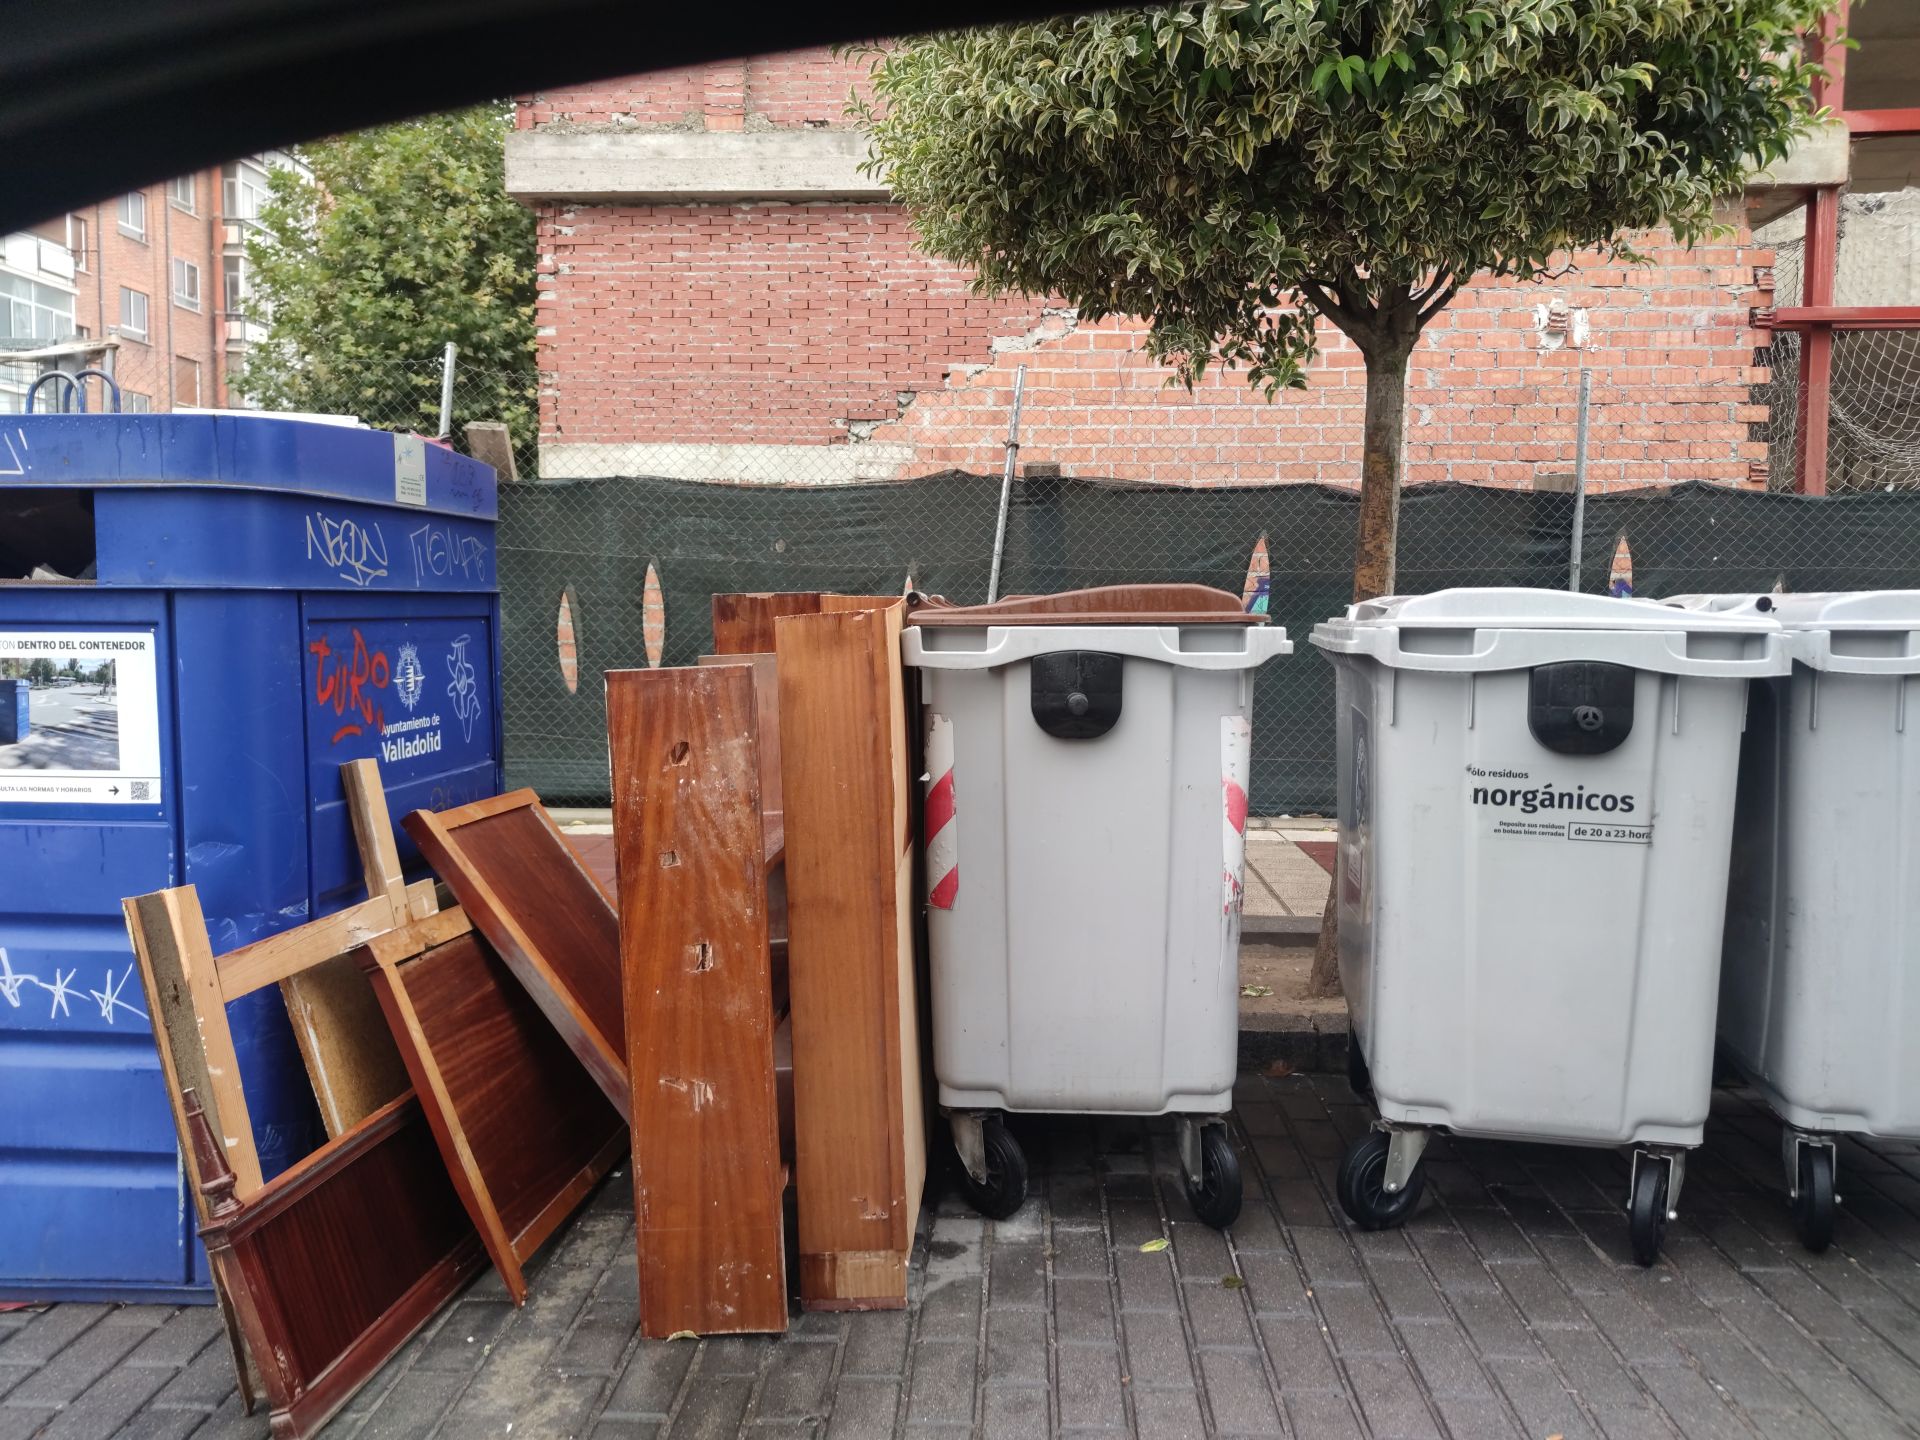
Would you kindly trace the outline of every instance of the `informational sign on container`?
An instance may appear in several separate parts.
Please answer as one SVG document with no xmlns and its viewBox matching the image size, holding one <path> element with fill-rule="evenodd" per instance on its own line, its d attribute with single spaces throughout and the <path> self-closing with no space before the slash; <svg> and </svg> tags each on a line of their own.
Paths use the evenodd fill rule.
<svg viewBox="0 0 1920 1440">
<path fill-rule="evenodd" d="M 161 751 L 154 634 L 148 631 L 32 630 L 0 628 L 0 804 L 159 805 Z"/>
<path fill-rule="evenodd" d="M 1543 774 L 1534 768 L 1466 766 L 1469 805 L 1486 833 L 1506 838 L 1563 840 L 1650 845 L 1654 827 L 1644 799 L 1650 788 L 1650 776 L 1641 776 L 1641 784 L 1617 775 L 1609 782 Z"/>
</svg>

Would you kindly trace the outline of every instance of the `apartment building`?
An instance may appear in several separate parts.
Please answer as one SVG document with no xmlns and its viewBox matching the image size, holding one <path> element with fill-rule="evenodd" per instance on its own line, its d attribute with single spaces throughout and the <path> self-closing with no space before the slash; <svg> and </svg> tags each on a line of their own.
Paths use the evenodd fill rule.
<svg viewBox="0 0 1920 1440">
<path fill-rule="evenodd" d="M 0 244 L 0 391 L 0 414 L 21 410 L 28 385 L 47 370 L 103 369 L 115 377 L 128 412 L 162 412 L 179 408 L 244 404 L 232 386 L 250 346 L 264 338 L 264 326 L 248 306 L 250 288 L 245 247 L 266 197 L 270 170 L 299 162 L 277 151 L 132 191 L 47 221 Z M 56 383 L 41 387 L 40 409 L 67 390 Z"/>
</svg>

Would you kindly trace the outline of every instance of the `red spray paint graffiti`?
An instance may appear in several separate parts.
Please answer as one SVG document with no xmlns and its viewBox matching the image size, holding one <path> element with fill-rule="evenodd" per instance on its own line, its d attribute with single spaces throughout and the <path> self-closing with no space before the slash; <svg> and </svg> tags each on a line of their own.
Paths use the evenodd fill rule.
<svg viewBox="0 0 1920 1440">
<path fill-rule="evenodd" d="M 337 717 L 353 713 L 360 718 L 341 725 L 334 733 L 330 743 L 336 743 L 346 736 L 364 734 L 363 725 L 371 725 L 377 733 L 383 726 L 383 713 L 370 692 L 388 687 L 391 678 L 389 661 L 383 652 L 369 648 L 357 627 L 352 630 L 353 642 L 351 656 L 336 656 L 324 634 L 309 644 L 309 652 L 315 656 L 315 704 L 323 708 L 330 706 Z"/>
</svg>

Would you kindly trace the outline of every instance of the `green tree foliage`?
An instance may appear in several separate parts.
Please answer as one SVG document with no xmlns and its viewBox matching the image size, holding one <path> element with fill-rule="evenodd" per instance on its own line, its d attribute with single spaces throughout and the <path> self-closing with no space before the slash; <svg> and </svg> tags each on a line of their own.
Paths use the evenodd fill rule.
<svg viewBox="0 0 1920 1440">
<path fill-rule="evenodd" d="M 268 340 L 250 353 L 241 386 L 248 397 L 269 408 L 346 412 L 378 424 L 432 433 L 438 426 L 441 352 L 449 339 L 459 346 L 456 420 L 505 420 L 519 439 L 533 436 L 537 423 L 534 323 L 536 237 L 534 216 L 503 191 L 503 143 L 512 121 L 504 107 L 488 106 L 410 121 L 322 141 L 301 150 L 313 176 L 278 169 L 248 252 L 254 279 L 251 299 L 269 327 Z"/>
<path fill-rule="evenodd" d="M 1808 118 L 1811 71 L 1796 42 L 1831 0 L 1216 0 L 927 37 L 878 54 L 871 103 L 852 106 L 874 133 L 875 168 L 912 215 L 926 250 L 975 269 L 979 288 L 1063 296 L 1087 317 L 1145 317 L 1148 350 L 1190 386 L 1214 362 L 1241 368 L 1266 391 L 1303 384 L 1320 317 L 1351 336 L 1369 367 L 1356 598 L 1391 589 L 1406 365 L 1421 328 L 1475 274 L 1533 278 L 1580 249 L 1631 257 L 1631 233 L 1662 226 L 1687 243 L 1712 230 L 1715 199 L 1737 193 L 1753 164 L 1777 159 Z"/>
</svg>

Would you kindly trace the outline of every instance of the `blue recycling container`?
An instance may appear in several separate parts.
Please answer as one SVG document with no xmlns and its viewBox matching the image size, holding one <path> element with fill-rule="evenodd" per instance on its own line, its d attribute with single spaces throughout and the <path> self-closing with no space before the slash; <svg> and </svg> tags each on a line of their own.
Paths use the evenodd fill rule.
<svg viewBox="0 0 1920 1440">
<path fill-rule="evenodd" d="M 377 758 L 393 816 L 498 794 L 501 778 L 495 476 L 490 468 L 410 436 L 315 422 L 248 416 L 43 415 L 0 417 L 0 914 L 0 1299 L 201 1300 L 211 1292 L 120 901 L 167 886 L 195 884 L 217 954 L 365 898 L 337 767 L 348 759 Z M 277 1174 L 325 1138 L 278 992 L 268 989 L 228 1006 L 263 1173 Z M 402 862 L 421 874 L 425 863 L 400 833 Z"/>
</svg>

